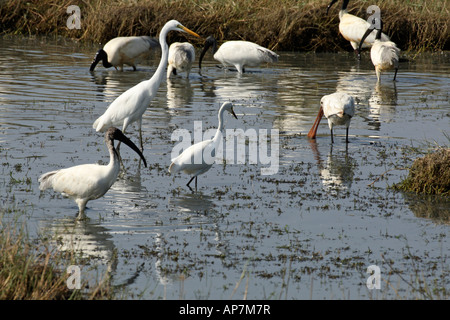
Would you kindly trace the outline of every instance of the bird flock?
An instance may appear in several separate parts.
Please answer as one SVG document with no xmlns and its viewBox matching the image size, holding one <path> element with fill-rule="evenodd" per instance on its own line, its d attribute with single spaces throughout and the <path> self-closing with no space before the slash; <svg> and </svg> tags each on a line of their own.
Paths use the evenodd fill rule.
<svg viewBox="0 0 450 320">
<path fill-rule="evenodd" d="M 124 143 L 137 153 L 146 167 L 147 163 L 143 154 L 142 123 L 142 116 L 153 100 L 164 77 L 168 78 L 185 72 L 188 79 L 196 56 L 194 46 L 188 42 L 167 44 L 167 36 L 170 31 L 184 32 L 198 38 L 202 38 L 176 20 L 171 20 L 164 25 L 157 40 L 147 36 L 117 37 L 106 43 L 96 54 L 90 68 L 92 73 L 100 61 L 105 68 L 113 67 L 120 72 L 124 72 L 124 65 L 130 66 L 136 71 L 136 65 L 148 57 L 153 50 L 161 49 L 161 57 L 158 67 L 150 79 L 142 81 L 119 95 L 93 123 L 93 128 L 98 132 L 105 132 L 105 141 L 111 158 L 107 165 L 85 164 L 48 172 L 39 176 L 40 190 L 51 189 L 75 201 L 79 209 L 77 219 L 85 219 L 86 202 L 102 197 L 111 187 L 119 176 L 121 159 L 119 151 L 120 143 Z M 378 17 L 369 22 L 346 12 L 349 0 L 343 0 L 342 8 L 339 13 L 339 32 L 349 42 L 360 60 L 360 50 L 371 47 L 370 56 L 376 72 L 377 82 L 381 81 L 381 71 L 395 69 L 394 82 L 397 74 L 400 50 L 382 31 L 383 22 Z M 199 71 L 201 75 L 201 62 L 211 47 L 214 60 L 220 62 L 222 68 L 234 67 L 239 74 L 245 73 L 245 67 L 256 67 L 264 63 L 276 63 L 279 58 L 278 54 L 257 44 L 247 41 L 226 41 L 219 48 L 215 36 L 208 36 L 204 42 L 204 46 L 199 58 Z M 211 139 L 200 142 L 189 147 L 171 161 L 168 171 L 172 174 L 183 172 L 191 176 L 187 188 L 195 178 L 195 188 L 197 188 L 197 177 L 212 168 L 213 161 L 205 160 L 205 153 L 213 160 L 222 138 L 223 118 L 225 110 L 237 119 L 232 102 L 224 102 L 218 112 L 218 127 L 215 136 Z M 348 143 L 348 133 L 351 119 L 355 113 L 355 99 L 350 95 L 340 91 L 321 97 L 319 112 L 315 121 L 307 136 L 311 139 L 315 139 L 319 123 L 323 116 L 327 118 L 330 131 L 331 143 L 334 143 L 333 128 L 338 125 L 346 126 L 346 143 Z M 125 135 L 128 127 L 136 121 L 139 131 L 140 149 Z M 327 14 L 331 7 L 338 0 L 332 0 L 327 9 Z M 114 141 L 119 141 L 116 148 Z"/>
</svg>

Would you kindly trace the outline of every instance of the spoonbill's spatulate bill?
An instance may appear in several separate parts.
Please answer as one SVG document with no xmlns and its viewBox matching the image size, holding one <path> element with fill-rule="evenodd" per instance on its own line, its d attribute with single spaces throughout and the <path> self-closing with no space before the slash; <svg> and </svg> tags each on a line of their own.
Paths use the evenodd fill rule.
<svg viewBox="0 0 450 320">
<path fill-rule="evenodd" d="M 133 67 L 133 70 L 136 70 L 136 65 L 149 57 L 152 51 L 160 47 L 158 41 L 148 36 L 131 36 L 129 37 L 120 37 L 114 38 L 107 42 L 102 49 L 98 50 L 90 67 L 90 71 L 93 71 L 98 63 L 102 61 L 103 66 L 106 68 L 114 67 L 123 72 L 123 65 L 125 64 Z"/>
<path fill-rule="evenodd" d="M 171 20 L 165 24 L 160 33 L 159 37 L 162 53 L 159 65 L 153 76 L 149 79 L 141 82 L 123 93 L 113 101 L 103 115 L 94 122 L 93 127 L 98 132 L 105 132 L 109 127 L 122 125 L 122 131 L 125 132 L 128 126 L 134 122 L 138 122 L 141 150 L 143 150 L 142 132 L 141 128 L 142 120 L 142 116 L 151 102 L 153 100 L 164 77 L 166 70 L 168 58 L 168 46 L 166 40 L 167 34 L 172 30 L 186 32 L 197 37 L 200 36 L 183 26 L 177 20 Z"/>
<path fill-rule="evenodd" d="M 346 126 L 346 141 L 348 144 L 348 133 L 351 119 L 354 115 L 355 111 L 355 105 L 353 97 L 346 93 L 341 92 L 337 92 L 332 94 L 323 96 L 321 99 L 321 103 L 318 114 L 314 123 L 311 129 L 308 134 L 308 138 L 315 139 L 318 127 L 324 114 L 327 119 L 330 130 L 331 136 L 331 143 L 334 143 L 333 132 L 334 126 L 338 125 L 342 125 Z"/>
<path fill-rule="evenodd" d="M 230 66 L 234 66 L 240 74 L 245 72 L 245 67 L 255 67 L 260 65 L 263 63 L 273 63 L 278 61 L 278 54 L 253 42 L 237 40 L 239 41 L 228 41 L 224 43 L 218 49 L 216 40 L 213 36 L 209 36 L 205 41 L 204 48 L 200 55 L 199 62 L 200 71 L 203 57 L 210 47 L 212 47 L 213 56 L 215 60 L 219 61 L 224 67 Z"/>
<path fill-rule="evenodd" d="M 145 166 L 147 166 L 146 160 L 137 146 L 122 133 L 119 129 L 113 127 L 108 129 L 105 135 L 105 142 L 108 148 L 110 156 L 110 161 L 108 165 L 89 164 L 85 164 L 49 172 L 41 175 L 39 179 L 40 186 L 40 190 L 45 190 L 50 188 L 66 197 L 73 199 L 77 204 L 79 209 L 79 213 L 77 219 L 83 219 L 85 216 L 85 208 L 88 201 L 97 199 L 103 196 L 110 188 L 116 180 L 120 170 L 120 161 L 116 150 L 114 147 L 114 140 L 120 141 L 126 144 L 140 156 Z"/>
<path fill-rule="evenodd" d="M 173 159 L 168 171 L 173 174 L 181 171 L 192 176 L 187 185 L 190 189 L 190 184 L 195 177 L 195 186 L 197 189 L 197 176 L 206 172 L 211 168 L 214 162 L 215 154 L 218 148 L 222 138 L 223 122 L 223 112 L 228 111 L 237 119 L 233 109 L 233 104 L 229 102 L 225 102 L 219 110 L 218 115 L 219 126 L 213 139 L 202 141 L 191 146 L 185 150 L 177 157 Z M 205 159 L 205 155 L 208 155 L 208 159 Z"/>
</svg>

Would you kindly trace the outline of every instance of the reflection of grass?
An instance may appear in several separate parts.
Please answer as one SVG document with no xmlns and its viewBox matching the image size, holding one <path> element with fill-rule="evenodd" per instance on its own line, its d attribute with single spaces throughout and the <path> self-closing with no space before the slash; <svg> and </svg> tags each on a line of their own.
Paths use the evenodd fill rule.
<svg viewBox="0 0 450 320">
<path fill-rule="evenodd" d="M 135 35 L 156 35 L 166 21 L 174 18 L 204 37 L 214 33 L 219 40 L 243 39 L 255 42 L 275 50 L 308 50 L 322 51 L 351 50 L 350 44 L 338 33 L 340 2 L 331 8 L 330 13 L 326 15 L 326 8 L 331 0 L 248 0 L 234 1 L 228 0 L 156 1 L 146 0 L 135 2 L 120 0 L 111 1 L 101 0 L 75 0 L 68 3 L 55 0 L 27 1 L 5 0 L 0 6 L 0 25 L 4 26 L 0 31 L 16 34 L 53 34 L 104 43 L 113 37 Z M 449 50 L 448 10 L 446 0 L 422 1 L 382 0 L 375 3 L 380 7 L 387 34 L 404 50 Z M 69 30 L 66 25 L 69 15 L 65 12 L 69 5 L 79 5 L 81 12 L 81 29 Z M 349 12 L 365 19 L 369 16 L 365 9 L 374 2 L 367 0 L 350 1 Z M 178 33 L 169 37 L 181 37 Z"/>
<path fill-rule="evenodd" d="M 111 298 L 111 292 L 108 288 L 108 284 L 100 284 L 91 288 L 86 292 L 78 290 L 69 290 L 66 282 L 69 275 L 62 271 L 58 266 L 61 264 L 68 265 L 75 264 L 71 259 L 69 253 L 69 259 L 60 253 L 51 250 L 45 240 L 39 241 L 39 244 L 29 239 L 24 228 L 19 226 L 19 222 L 15 221 L 11 222 L 7 221 L 12 216 L 17 214 L 16 209 L 12 208 L 10 209 L 2 209 L 0 212 L 0 228 L 2 231 L 0 234 L 0 300 L 30 299 L 34 300 L 87 299 L 102 299 Z"/>
</svg>

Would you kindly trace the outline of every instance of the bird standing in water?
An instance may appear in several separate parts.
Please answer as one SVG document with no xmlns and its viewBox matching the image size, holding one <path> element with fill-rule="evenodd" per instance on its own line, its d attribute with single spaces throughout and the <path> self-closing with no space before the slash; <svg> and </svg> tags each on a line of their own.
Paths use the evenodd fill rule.
<svg viewBox="0 0 450 320">
<path fill-rule="evenodd" d="M 105 142 L 108 148 L 110 156 L 110 161 L 108 165 L 88 164 L 79 165 L 42 174 L 39 179 L 40 187 L 41 191 L 51 188 L 55 191 L 60 193 L 64 196 L 72 199 L 77 203 L 79 210 L 77 219 L 81 219 L 85 218 L 85 209 L 88 201 L 97 199 L 101 197 L 107 192 L 117 179 L 120 169 L 120 163 L 117 151 L 114 147 L 114 139 L 123 142 L 138 154 L 143 161 L 145 166 L 147 166 L 146 160 L 141 152 L 136 145 L 123 134 L 119 129 L 113 127 L 108 129 L 105 135 Z"/>
</svg>

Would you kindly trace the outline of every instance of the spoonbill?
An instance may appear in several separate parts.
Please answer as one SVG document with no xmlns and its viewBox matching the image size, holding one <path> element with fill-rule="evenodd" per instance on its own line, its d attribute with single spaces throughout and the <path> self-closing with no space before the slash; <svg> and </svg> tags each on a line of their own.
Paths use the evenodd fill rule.
<svg viewBox="0 0 450 320">
<path fill-rule="evenodd" d="M 218 61 L 225 67 L 230 66 L 234 66 L 240 74 L 245 73 L 245 66 L 256 67 L 263 63 L 274 63 L 278 61 L 279 55 L 272 51 L 252 42 L 239 40 L 233 41 L 228 41 L 224 43 L 218 49 L 216 40 L 213 36 L 209 36 L 205 41 L 203 50 L 200 55 L 199 62 L 199 67 L 201 70 L 201 63 L 204 56 L 208 49 L 212 46 L 213 58 Z"/>
<path fill-rule="evenodd" d="M 108 148 L 110 156 L 110 161 L 108 165 L 88 164 L 79 165 L 46 173 L 41 175 L 38 181 L 40 185 L 39 189 L 43 191 L 50 188 L 66 197 L 73 199 L 78 204 L 79 212 L 77 219 L 82 219 L 86 216 L 84 212 L 88 201 L 97 199 L 103 196 L 110 188 L 116 180 L 120 170 L 120 162 L 118 154 L 114 146 L 114 139 L 123 142 L 138 154 L 143 161 L 144 165 L 147 166 L 146 160 L 136 145 L 123 134 L 121 130 L 111 127 L 105 132 L 105 142 Z"/>
<path fill-rule="evenodd" d="M 393 81 L 395 81 L 399 65 L 399 58 L 400 50 L 393 41 L 381 41 L 382 21 L 380 20 L 377 28 L 375 22 L 368 28 L 366 32 L 363 36 L 361 42 L 375 29 L 377 30 L 376 36 L 370 52 L 372 62 L 375 67 L 378 82 L 382 81 L 381 80 L 381 71 L 385 71 L 394 68 L 395 70 Z"/>
<path fill-rule="evenodd" d="M 169 78 L 172 74 L 177 75 L 177 72 L 186 72 L 186 77 L 189 78 L 189 74 L 191 70 L 193 61 L 195 60 L 195 50 L 193 45 L 187 42 L 179 43 L 181 42 L 175 42 L 170 45 L 169 50 L 168 61 L 167 78 Z"/>
<path fill-rule="evenodd" d="M 171 20 L 165 24 L 160 33 L 159 40 L 162 50 L 161 59 L 157 69 L 150 79 L 141 82 L 123 93 L 113 101 L 103 115 L 96 120 L 93 125 L 97 132 L 103 132 L 112 126 L 118 126 L 122 124 L 122 131 L 125 132 L 127 127 L 132 123 L 136 121 L 138 122 L 141 150 L 143 152 L 142 129 L 141 131 L 142 120 L 142 116 L 155 96 L 165 73 L 168 60 L 168 46 L 166 40 L 168 32 L 172 30 L 186 32 L 197 37 L 201 37 L 199 35 L 185 27 L 175 20 Z"/>
<path fill-rule="evenodd" d="M 136 68 L 136 64 L 148 58 L 152 50 L 159 48 L 160 46 L 157 40 L 147 36 L 132 36 L 128 37 L 116 37 L 107 42 L 102 49 L 98 50 L 90 67 L 90 71 L 94 70 L 97 64 L 101 61 L 105 68 L 115 67 L 122 71 L 124 64 L 132 66 L 134 71 Z"/>
<path fill-rule="evenodd" d="M 193 175 L 187 184 L 188 188 L 195 177 L 195 186 L 197 189 L 197 176 L 206 172 L 212 167 L 217 149 L 222 138 L 223 122 L 223 113 L 226 111 L 230 112 L 237 120 L 237 117 L 233 110 L 233 104 L 230 102 L 226 102 L 219 108 L 218 117 L 219 124 L 216 133 L 212 139 L 202 141 L 191 146 L 184 150 L 180 155 L 173 159 L 168 171 L 173 174 L 182 171 L 187 174 Z M 212 158 L 208 159 L 205 159 L 206 156 Z"/>
<path fill-rule="evenodd" d="M 346 93 L 342 92 L 335 92 L 335 93 L 323 96 L 321 99 L 320 105 L 319 112 L 315 121 L 307 136 L 311 139 L 315 139 L 318 126 L 324 114 L 327 119 L 330 130 L 331 136 L 331 143 L 334 143 L 333 134 L 333 127 L 337 125 L 346 125 L 346 143 L 348 143 L 348 133 L 351 119 L 353 116 L 355 111 L 355 107 L 354 98 L 350 95 Z"/>
<path fill-rule="evenodd" d="M 358 60 L 360 57 L 358 47 L 360 43 L 365 31 L 369 28 L 371 24 L 365 20 L 354 15 L 348 13 L 347 8 L 349 0 L 343 0 L 343 4 L 339 14 L 340 23 L 339 24 L 339 30 L 341 34 L 351 45 L 356 54 L 358 54 Z M 375 34 L 371 33 L 363 43 L 362 48 L 370 48 L 375 40 Z M 327 14 L 332 5 L 339 0 L 332 0 L 327 9 Z M 383 41 L 389 41 L 389 37 L 385 34 L 381 35 Z"/>
</svg>

